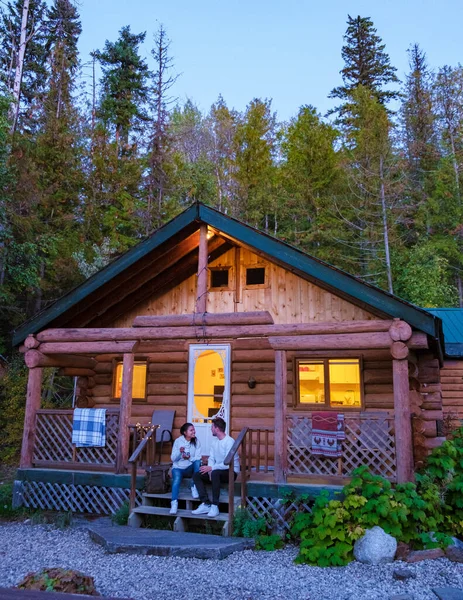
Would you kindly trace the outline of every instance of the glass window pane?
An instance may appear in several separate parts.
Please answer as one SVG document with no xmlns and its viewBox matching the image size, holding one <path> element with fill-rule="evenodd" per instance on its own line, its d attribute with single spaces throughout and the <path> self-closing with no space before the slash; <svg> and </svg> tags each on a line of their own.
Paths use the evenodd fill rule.
<svg viewBox="0 0 463 600">
<path fill-rule="evenodd" d="M 299 361 L 298 366 L 299 394 L 299 402 L 302 404 L 325 404 L 324 376 L 324 366 L 323 362 L 305 362 Z"/>
<path fill-rule="evenodd" d="M 139 362 L 134 364 L 132 391 L 132 397 L 138 399 L 144 399 L 146 396 L 146 384 L 147 364 L 144 362 Z M 122 389 L 123 367 L 123 362 L 117 362 L 114 377 L 114 385 L 113 398 L 121 398 Z"/>
<path fill-rule="evenodd" d="M 361 407 L 360 379 L 360 361 L 357 359 L 334 359 L 329 361 L 329 372 L 330 400 L 331 406 Z"/>
<path fill-rule="evenodd" d="M 195 362 L 194 373 L 194 395 L 195 413 L 198 419 L 206 419 L 212 417 L 220 410 L 222 403 L 225 378 L 224 365 L 222 358 L 219 353 L 214 350 L 205 350 L 200 353 Z"/>
</svg>

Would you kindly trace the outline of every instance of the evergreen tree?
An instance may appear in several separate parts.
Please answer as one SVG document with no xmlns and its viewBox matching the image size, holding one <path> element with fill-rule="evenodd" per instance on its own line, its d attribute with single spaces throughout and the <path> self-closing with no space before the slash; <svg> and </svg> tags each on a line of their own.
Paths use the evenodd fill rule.
<svg viewBox="0 0 463 600">
<path fill-rule="evenodd" d="M 396 75 L 396 69 L 390 64 L 390 60 L 381 39 L 378 35 L 370 18 L 358 16 L 354 18 L 348 15 L 348 26 L 344 37 L 345 43 L 342 49 L 342 57 L 345 65 L 341 71 L 343 85 L 333 89 L 330 94 L 330 98 L 340 98 L 345 103 L 330 112 L 338 112 L 342 119 L 350 113 L 352 101 L 352 93 L 357 87 L 361 86 L 369 90 L 374 97 L 382 104 L 399 97 L 398 91 L 384 88 L 392 84 L 397 84 L 399 80 Z"/>
</svg>

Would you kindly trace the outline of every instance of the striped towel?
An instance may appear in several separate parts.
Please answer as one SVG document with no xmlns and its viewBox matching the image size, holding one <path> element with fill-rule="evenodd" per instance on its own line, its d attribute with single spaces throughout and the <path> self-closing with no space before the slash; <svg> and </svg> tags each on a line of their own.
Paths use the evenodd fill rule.
<svg viewBox="0 0 463 600">
<path fill-rule="evenodd" d="M 345 438 L 344 421 L 344 415 L 331 412 L 314 412 L 312 415 L 312 454 L 330 457 L 338 457 L 342 456 L 342 442 Z"/>
<path fill-rule="evenodd" d="M 74 411 L 72 437 L 72 442 L 77 447 L 105 447 L 106 419 L 106 409 L 82 409 L 76 408 Z"/>
</svg>

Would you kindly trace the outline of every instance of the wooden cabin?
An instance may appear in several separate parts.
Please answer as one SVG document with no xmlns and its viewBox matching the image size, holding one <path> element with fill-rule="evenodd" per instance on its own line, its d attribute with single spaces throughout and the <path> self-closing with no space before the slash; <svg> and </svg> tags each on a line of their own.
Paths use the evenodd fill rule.
<svg viewBox="0 0 463 600">
<path fill-rule="evenodd" d="M 17 484 L 17 501 L 30 506 L 112 513 L 128 495 L 128 462 L 134 447 L 134 425 L 149 423 L 154 409 L 175 409 L 174 439 L 185 420 L 193 422 L 207 454 L 211 418 L 218 413 L 226 420 L 229 433 L 245 445 L 250 484 L 264 482 L 266 488 L 250 487 L 247 495 L 263 501 L 280 493 L 282 485 L 327 485 L 344 483 L 354 468 L 363 465 L 395 482 L 412 481 L 416 464 L 445 438 L 440 434 L 443 411 L 440 379 L 443 362 L 443 334 L 439 317 L 368 284 L 247 225 L 202 204 L 197 203 L 15 331 L 14 343 L 21 346 L 29 372 L 23 446 Z M 44 369 L 58 367 L 62 376 L 77 377 L 75 406 L 107 408 L 107 447 L 77 450 L 71 445 L 72 409 L 45 409 L 41 403 L 41 385 Z M 344 416 L 345 437 L 340 458 L 312 455 L 312 413 L 326 410 Z M 163 461 L 169 461 L 170 447 L 165 445 Z"/>
</svg>

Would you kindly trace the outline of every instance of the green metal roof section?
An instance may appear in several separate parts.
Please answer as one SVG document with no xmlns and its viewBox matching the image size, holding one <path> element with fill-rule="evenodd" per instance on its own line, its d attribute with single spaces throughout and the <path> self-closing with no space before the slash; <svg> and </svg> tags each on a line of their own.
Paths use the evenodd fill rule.
<svg viewBox="0 0 463 600">
<path fill-rule="evenodd" d="M 21 343 L 30 333 L 34 333 L 44 328 L 52 321 L 153 250 L 186 227 L 197 221 L 203 222 L 246 244 L 284 264 L 290 269 L 306 275 L 323 283 L 334 290 L 339 290 L 352 299 L 366 304 L 384 314 L 403 319 L 415 328 L 428 334 L 440 342 L 442 338 L 441 322 L 438 317 L 423 309 L 419 308 L 357 278 L 305 253 L 290 245 L 203 204 L 198 203 L 193 205 L 157 231 L 113 262 L 24 324 L 16 331 L 12 341 L 15 346 Z"/>
<path fill-rule="evenodd" d="M 198 215 L 197 205 L 192 205 L 149 237 L 132 248 L 81 284 L 57 300 L 50 306 L 44 309 L 31 319 L 19 327 L 15 332 L 13 338 L 13 345 L 15 346 L 21 343 L 29 334 L 34 333 L 42 329 L 49 323 L 106 283 L 134 264 L 140 259 L 187 226 L 194 222 Z"/>
<path fill-rule="evenodd" d="M 442 320 L 445 343 L 445 354 L 450 357 L 463 357 L 463 309 L 459 308 L 432 308 L 427 311 L 438 317 Z"/>
</svg>

